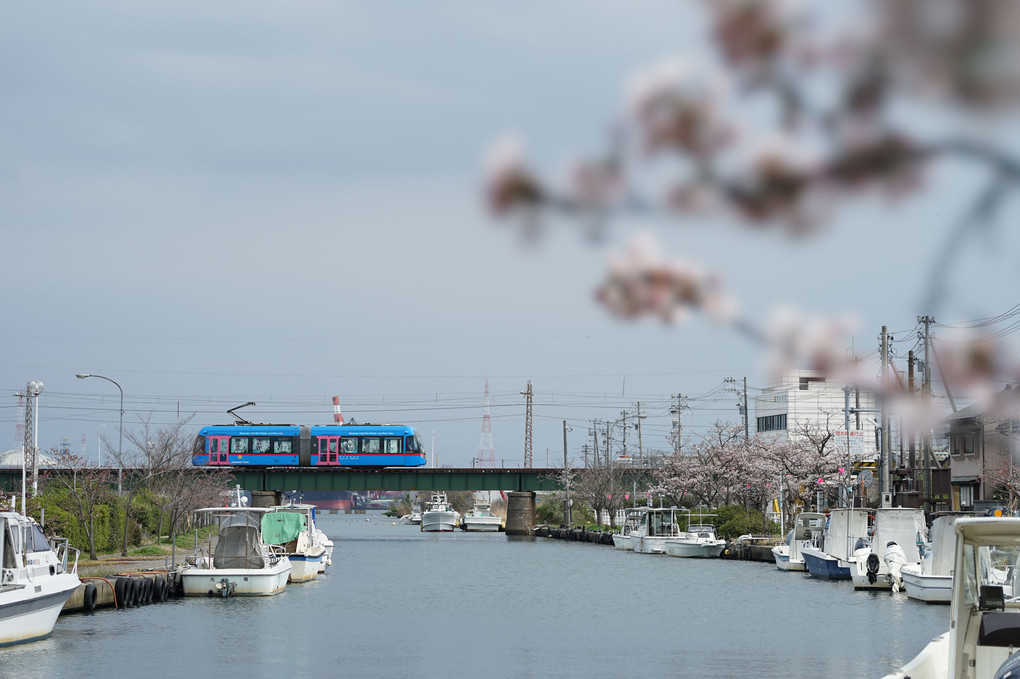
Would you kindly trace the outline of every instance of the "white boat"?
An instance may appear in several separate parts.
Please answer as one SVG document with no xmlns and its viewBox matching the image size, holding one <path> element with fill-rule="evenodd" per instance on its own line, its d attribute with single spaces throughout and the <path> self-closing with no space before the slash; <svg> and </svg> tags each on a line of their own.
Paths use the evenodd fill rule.
<svg viewBox="0 0 1020 679">
<path fill-rule="evenodd" d="M 0 624 L 0 646 L 42 639 L 50 635 L 62 608 L 67 600 L 80 584 L 77 574 L 77 550 L 70 548 L 66 540 L 61 539 L 55 548 L 51 545 L 34 519 L 16 512 L 1 512 L 0 517 Z M 68 568 L 68 556 L 70 551 L 76 552 L 73 563 Z"/>
<path fill-rule="evenodd" d="M 688 525 L 685 535 L 679 538 L 666 540 L 664 546 L 666 554 L 671 556 L 691 558 L 719 558 L 726 546 L 726 540 L 717 538 L 714 525 L 702 523 L 692 524 Z M 699 522 L 703 516 L 699 516 Z"/>
<path fill-rule="evenodd" d="M 320 574 L 325 572 L 327 567 L 332 565 L 332 558 L 334 543 L 327 535 L 325 532 L 318 528 L 316 528 L 316 534 L 319 541 L 324 546 L 326 551 L 325 558 L 319 565 L 318 570 Z"/>
<path fill-rule="evenodd" d="M 263 596 L 277 594 L 285 589 L 292 567 L 289 558 L 281 547 L 264 543 L 262 535 L 262 518 L 275 510 L 269 508 L 235 507 L 198 509 L 195 515 L 208 517 L 216 528 L 215 537 L 211 536 L 205 551 L 195 556 L 194 563 L 181 572 L 180 578 L 184 596 Z"/>
<path fill-rule="evenodd" d="M 431 499 L 422 515 L 421 531 L 428 532 L 444 532 L 456 530 L 459 522 L 459 515 L 449 503 L 445 493 L 433 493 Z"/>
<path fill-rule="evenodd" d="M 460 526 L 462 530 L 474 532 L 497 532 L 504 529 L 504 523 L 503 518 L 491 512 L 491 503 L 484 501 L 476 500 L 473 505 L 472 509 L 461 518 Z"/>
<path fill-rule="evenodd" d="M 273 512 L 265 515 L 261 521 L 264 541 L 268 544 L 282 546 L 291 564 L 289 582 L 298 583 L 314 580 L 320 571 L 320 567 L 324 571 L 327 558 L 326 546 L 320 540 L 321 531 L 316 530 L 314 515 L 315 506 L 310 504 L 294 504 L 272 508 Z"/>
<path fill-rule="evenodd" d="M 677 507 L 669 508 L 649 508 L 641 517 L 641 522 L 637 532 L 631 534 L 632 550 L 637 553 L 652 554 L 665 554 L 665 544 L 667 540 L 680 538 L 683 534 L 680 530 L 677 520 Z"/>
<path fill-rule="evenodd" d="M 909 598 L 929 603 L 950 603 L 952 588 L 952 572 L 955 542 L 955 535 L 953 531 L 953 524 L 958 517 L 951 515 L 936 518 L 928 532 L 928 539 L 924 546 L 924 553 L 920 562 L 903 566 L 900 573 L 904 589 Z"/>
<path fill-rule="evenodd" d="M 811 577 L 826 579 L 850 579 L 849 560 L 855 550 L 860 547 L 859 542 L 867 540 L 868 522 L 867 510 L 858 508 L 834 508 L 829 513 L 823 534 L 823 543 L 821 547 L 808 546 L 801 549 L 801 553 Z"/>
<path fill-rule="evenodd" d="M 927 531 L 923 510 L 916 508 L 886 507 L 873 509 L 874 515 L 873 532 L 870 546 L 856 550 L 849 560 L 850 575 L 855 590 L 881 590 L 900 589 L 899 573 L 904 565 L 921 561 L 918 542 L 923 541 Z"/>
<path fill-rule="evenodd" d="M 788 533 L 785 543 L 772 548 L 773 557 L 778 569 L 786 571 L 806 571 L 805 561 L 801 553 L 804 548 L 820 546 L 826 519 L 825 514 L 814 512 L 802 512 L 795 517 L 793 529 Z"/>
<path fill-rule="evenodd" d="M 954 558 L 949 630 L 928 643 L 919 654 L 885 679 L 1004 679 L 1015 675 L 1020 665 L 1020 655 L 1013 652 L 1020 647 L 1020 597 L 1013 596 L 1015 589 L 1011 582 L 1001 582 L 1003 572 L 1016 572 L 1017 555 L 1020 550 L 1020 518 L 958 518 L 953 527 L 955 535 Z"/>
<path fill-rule="evenodd" d="M 632 536 L 640 533 L 643 515 L 649 509 L 646 507 L 638 507 L 636 508 L 629 508 L 625 510 L 624 520 L 619 532 L 614 532 L 612 536 L 615 548 L 621 550 L 631 550 L 633 547 L 632 540 Z"/>
</svg>

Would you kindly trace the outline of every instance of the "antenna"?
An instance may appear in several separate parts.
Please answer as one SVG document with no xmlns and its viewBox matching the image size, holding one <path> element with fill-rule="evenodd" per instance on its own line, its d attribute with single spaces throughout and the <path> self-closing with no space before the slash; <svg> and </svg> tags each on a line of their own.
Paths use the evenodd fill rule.
<svg viewBox="0 0 1020 679">
<path fill-rule="evenodd" d="M 240 416 L 233 412 L 244 407 L 250 406 L 254 406 L 257 404 L 254 402 L 248 402 L 243 404 L 227 410 L 228 414 L 235 419 L 235 424 L 242 425 L 252 425 L 252 423 L 244 419 Z"/>
</svg>

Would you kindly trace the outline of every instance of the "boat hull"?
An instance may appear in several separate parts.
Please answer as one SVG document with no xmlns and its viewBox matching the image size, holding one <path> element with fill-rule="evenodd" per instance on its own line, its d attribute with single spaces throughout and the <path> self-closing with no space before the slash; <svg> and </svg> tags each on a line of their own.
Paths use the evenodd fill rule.
<svg viewBox="0 0 1020 679">
<path fill-rule="evenodd" d="M 665 554 L 665 543 L 668 538 L 665 536 L 646 536 L 632 537 L 633 551 L 646 554 Z"/>
<path fill-rule="evenodd" d="M 951 600 L 952 588 L 952 575 L 930 575 L 920 572 L 920 568 L 915 565 L 908 565 L 901 568 L 900 575 L 908 598 L 929 603 L 949 604 Z"/>
<path fill-rule="evenodd" d="M 421 530 L 424 532 L 447 532 L 454 531 L 457 527 L 457 514 L 453 511 L 443 510 L 425 512 L 422 516 Z"/>
<path fill-rule="evenodd" d="M 788 549 L 781 549 L 786 545 L 781 545 L 771 549 L 776 566 L 780 570 L 802 572 L 806 571 L 806 566 L 803 559 L 793 559 L 789 554 Z"/>
<path fill-rule="evenodd" d="M 37 580 L 37 586 L 0 589 L 0 646 L 5 646 L 42 639 L 51 634 L 62 608 L 67 600 L 80 584 L 78 577 L 72 573 L 65 573 L 42 577 Z"/>
<path fill-rule="evenodd" d="M 180 577 L 184 596 L 270 596 L 282 592 L 287 584 L 292 567 L 289 559 L 284 558 L 271 567 L 262 569 L 221 569 L 194 567 L 183 570 Z"/>
<path fill-rule="evenodd" d="M 323 571 L 326 557 L 326 553 L 324 549 L 319 555 L 307 555 L 293 554 L 288 556 L 291 563 L 291 571 L 289 577 L 289 582 L 295 583 L 306 582 L 316 579 L 321 567 Z"/>
<path fill-rule="evenodd" d="M 464 519 L 462 523 L 463 530 L 471 532 L 498 532 L 502 527 L 502 521 L 497 517 L 469 517 Z"/>
<path fill-rule="evenodd" d="M 823 553 L 815 553 L 805 550 L 801 552 L 808 571 L 812 577 L 833 580 L 847 580 L 851 579 L 851 575 L 849 567 L 842 564 L 839 559 Z"/>
<path fill-rule="evenodd" d="M 666 541 L 664 545 L 665 553 L 671 556 L 687 558 L 719 558 L 726 544 L 695 544 L 676 541 Z"/>
<path fill-rule="evenodd" d="M 631 536 L 627 535 L 614 534 L 613 537 L 614 548 L 621 550 L 632 550 L 632 541 Z"/>
</svg>

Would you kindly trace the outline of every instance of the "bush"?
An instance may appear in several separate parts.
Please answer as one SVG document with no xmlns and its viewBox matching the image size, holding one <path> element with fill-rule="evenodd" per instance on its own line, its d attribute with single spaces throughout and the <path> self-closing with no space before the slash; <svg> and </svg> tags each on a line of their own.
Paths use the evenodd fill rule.
<svg viewBox="0 0 1020 679">
<path fill-rule="evenodd" d="M 747 510 L 743 507 L 738 505 L 729 505 L 715 509 L 715 523 L 719 537 L 730 540 L 746 534 L 759 534 L 775 531 L 776 527 L 772 525 L 766 526 L 766 520 L 764 514 L 757 510 Z"/>
</svg>

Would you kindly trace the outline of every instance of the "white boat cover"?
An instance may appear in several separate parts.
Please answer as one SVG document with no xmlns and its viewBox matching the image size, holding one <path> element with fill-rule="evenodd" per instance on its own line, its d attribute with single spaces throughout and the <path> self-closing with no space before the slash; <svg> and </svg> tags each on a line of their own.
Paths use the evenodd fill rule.
<svg viewBox="0 0 1020 679">
<path fill-rule="evenodd" d="M 917 542 L 922 541 L 927 530 L 923 510 L 919 509 L 903 508 L 878 508 L 874 510 L 875 514 L 874 532 L 871 551 L 884 560 L 887 546 L 889 542 L 895 542 L 902 550 L 907 562 L 912 563 L 919 562 L 921 557 Z"/>
</svg>

